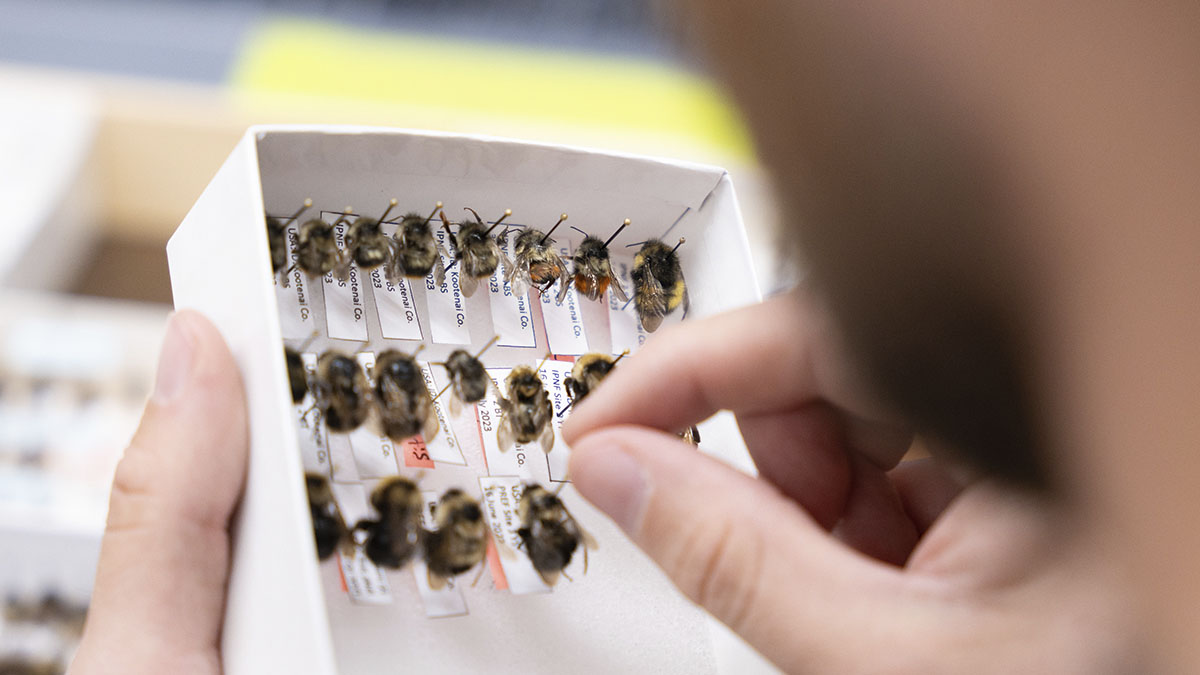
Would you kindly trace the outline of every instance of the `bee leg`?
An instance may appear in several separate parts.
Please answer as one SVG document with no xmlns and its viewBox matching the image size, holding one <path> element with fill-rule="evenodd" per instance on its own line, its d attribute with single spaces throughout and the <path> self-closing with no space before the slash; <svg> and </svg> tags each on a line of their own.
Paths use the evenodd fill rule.
<svg viewBox="0 0 1200 675">
<path fill-rule="evenodd" d="M 565 569 L 560 571 L 561 576 L 569 581 L 573 583 L 573 579 L 566 573 Z"/>
<path fill-rule="evenodd" d="M 474 588 L 477 584 L 481 578 L 487 566 L 487 562 L 481 562 L 479 565 L 479 570 L 476 575 L 471 584 L 471 587 Z"/>
<path fill-rule="evenodd" d="M 427 568 L 427 578 L 429 587 L 434 590 L 440 590 L 446 587 L 446 579 L 436 574 Z"/>
</svg>

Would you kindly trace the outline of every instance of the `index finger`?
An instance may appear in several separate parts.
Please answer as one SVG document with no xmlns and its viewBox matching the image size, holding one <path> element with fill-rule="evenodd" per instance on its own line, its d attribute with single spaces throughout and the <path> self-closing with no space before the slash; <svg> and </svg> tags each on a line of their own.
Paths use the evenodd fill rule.
<svg viewBox="0 0 1200 675">
<path fill-rule="evenodd" d="M 616 424 L 642 425 L 669 431 L 683 428 L 726 408 L 738 413 L 762 413 L 789 409 L 798 404 L 818 398 L 819 387 L 814 366 L 812 332 L 815 326 L 809 302 L 801 293 L 793 292 L 738 310 L 673 326 L 653 338 L 636 354 L 623 360 L 571 415 L 563 427 L 564 439 L 569 443 L 591 431 Z"/>
</svg>

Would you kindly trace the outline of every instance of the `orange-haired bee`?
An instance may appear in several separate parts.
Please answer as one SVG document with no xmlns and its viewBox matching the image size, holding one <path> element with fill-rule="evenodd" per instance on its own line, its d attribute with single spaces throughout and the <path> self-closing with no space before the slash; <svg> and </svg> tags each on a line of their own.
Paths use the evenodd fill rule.
<svg viewBox="0 0 1200 675">
<path fill-rule="evenodd" d="M 619 280 L 613 272 L 610 260 L 608 245 L 631 221 L 627 218 L 622 225 L 605 241 L 590 235 L 585 236 L 573 255 L 573 270 L 571 278 L 576 288 L 591 300 L 599 300 L 610 287 L 614 297 L 623 302 L 628 298 Z M 566 296 L 570 286 L 564 283 L 560 288 L 557 299 L 560 304 Z"/>
<path fill-rule="evenodd" d="M 557 280 L 565 286 L 569 283 L 570 277 L 566 265 L 554 248 L 555 240 L 549 237 L 567 218 L 565 212 L 547 234 L 535 228 L 526 229 L 517 236 L 514 245 L 514 266 L 505 270 L 505 280 L 511 284 L 512 292 L 516 295 L 524 295 L 532 285 L 543 294 L 550 289 Z"/>
</svg>

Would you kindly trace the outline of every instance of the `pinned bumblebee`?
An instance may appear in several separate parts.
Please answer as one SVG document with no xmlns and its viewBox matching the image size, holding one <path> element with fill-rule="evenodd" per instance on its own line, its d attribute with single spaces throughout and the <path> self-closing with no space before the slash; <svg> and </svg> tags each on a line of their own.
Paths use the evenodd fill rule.
<svg viewBox="0 0 1200 675">
<path fill-rule="evenodd" d="M 374 398 L 379 415 L 383 434 L 392 440 L 399 441 L 420 433 L 427 443 L 437 436 L 440 427 L 437 415 L 421 369 L 413 356 L 396 350 L 387 350 L 379 354 L 375 367 Z"/>
<path fill-rule="evenodd" d="M 378 567 L 398 569 L 403 567 L 420 553 L 422 535 L 421 518 L 423 498 L 415 482 L 401 475 L 383 480 L 372 492 L 370 502 L 378 515 L 377 519 L 362 519 L 354 527 L 355 543 L 364 551 L 368 559 Z"/>
<path fill-rule="evenodd" d="M 328 429 L 333 432 L 350 432 L 362 425 L 370 413 L 369 401 L 370 389 L 365 373 L 354 359 L 334 350 L 324 352 L 319 358 L 311 387 L 314 398 Z"/>
<path fill-rule="evenodd" d="M 549 396 L 538 374 L 540 364 L 536 369 L 523 364 L 514 367 L 506 378 L 508 396 L 497 399 L 503 414 L 497 430 L 498 447 L 501 452 L 507 452 L 517 443 L 538 442 L 544 453 L 549 454 L 554 446 L 554 431 L 551 421 L 553 414 Z"/>
<path fill-rule="evenodd" d="M 587 571 L 587 552 L 589 548 L 598 548 L 596 541 L 580 527 L 559 497 L 538 484 L 526 484 L 518 505 L 518 516 L 521 526 L 517 531 L 525 551 L 541 579 L 549 586 L 555 586 L 560 575 L 567 578 L 564 570 L 570 563 L 576 550 L 582 545 L 583 559 L 583 574 Z"/>
<path fill-rule="evenodd" d="M 383 265 L 389 261 L 392 255 L 391 239 L 382 233 L 381 225 L 391 211 L 398 203 L 396 199 L 391 199 L 388 206 L 379 218 L 360 216 L 351 223 L 346 230 L 344 237 L 345 250 L 334 270 L 335 277 L 341 281 L 349 279 L 351 266 L 356 265 L 362 273 L 368 272 Z"/>
<path fill-rule="evenodd" d="M 444 588 L 449 581 L 482 563 L 485 557 L 488 532 L 478 501 L 455 487 L 446 491 L 435 506 L 433 512 L 436 529 L 424 532 L 422 538 L 429 585 L 434 590 Z"/>
<path fill-rule="evenodd" d="M 297 267 L 310 278 L 317 278 L 325 276 L 344 263 L 346 254 L 338 247 L 334 227 L 343 223 L 352 213 L 352 209 L 348 206 L 332 225 L 319 218 L 313 218 L 306 221 L 300 226 L 297 237 L 296 252 L 297 256 L 295 264 L 288 271 Z"/>
<path fill-rule="evenodd" d="M 418 279 L 433 274 L 435 285 L 440 286 L 444 281 L 446 268 L 443 262 L 443 255 L 447 255 L 436 239 L 429 225 L 432 219 L 442 208 L 443 204 L 439 200 L 428 217 L 423 217 L 417 213 L 409 213 L 404 216 L 390 242 L 392 253 L 389 261 L 385 266 L 385 274 L 388 281 L 396 285 L 402 277 Z"/>
<path fill-rule="evenodd" d="M 460 290 L 465 297 L 472 297 L 478 288 L 480 280 L 490 278 L 502 263 L 506 271 L 513 265 L 501 248 L 498 240 L 506 235 L 507 229 L 495 238 L 490 233 L 512 214 L 512 210 L 506 210 L 502 216 L 489 227 L 485 226 L 478 213 L 469 207 L 465 207 L 474 215 L 475 221 L 466 220 L 460 223 L 457 233 L 451 233 L 445 214 L 441 213 L 444 228 L 453 241 L 455 261 L 451 265 L 462 262 L 458 277 Z"/>
<path fill-rule="evenodd" d="M 524 295 L 530 287 L 537 288 L 540 293 L 546 293 L 557 280 L 565 287 L 570 283 L 570 275 L 567 270 L 567 266 L 554 248 L 555 242 L 550 236 L 569 216 L 564 212 L 548 233 L 531 227 L 523 231 L 517 237 L 514 244 L 514 264 L 505 270 L 505 281 L 510 283 L 514 295 Z"/>
<path fill-rule="evenodd" d="M 685 315 L 688 311 L 690 303 L 677 250 L 686 240 L 681 237 L 675 247 L 669 248 L 661 241 L 656 239 L 646 240 L 635 256 L 631 276 L 634 287 L 634 304 L 643 327 L 648 332 L 653 332 L 659 328 L 665 316 L 682 306 Z"/>
<path fill-rule="evenodd" d="M 435 396 L 435 400 L 449 389 L 453 389 L 450 403 L 450 414 L 457 418 L 465 406 L 475 404 L 484 399 L 489 389 L 496 388 L 479 357 L 499 339 L 498 335 L 492 338 L 480 351 L 473 355 L 462 349 L 454 350 L 443 364 L 450 376 L 450 383 Z"/>
<path fill-rule="evenodd" d="M 622 231 L 632 223 L 629 219 L 625 219 L 622 225 L 605 241 L 581 231 L 585 236 L 572 257 L 573 265 L 571 280 L 579 291 L 592 300 L 600 300 L 606 291 L 611 287 L 613 296 L 621 302 L 627 301 L 628 297 L 619 280 L 613 272 L 608 246 Z M 560 303 L 565 299 L 570 285 L 563 283 L 555 300 Z"/>
</svg>

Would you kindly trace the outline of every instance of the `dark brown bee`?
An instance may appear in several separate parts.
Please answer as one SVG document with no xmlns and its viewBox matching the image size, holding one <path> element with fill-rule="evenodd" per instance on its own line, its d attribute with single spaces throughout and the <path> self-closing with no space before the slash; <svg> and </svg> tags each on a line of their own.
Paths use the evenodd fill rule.
<svg viewBox="0 0 1200 675">
<path fill-rule="evenodd" d="M 573 404 L 581 400 L 604 379 L 618 362 L 629 353 L 627 350 L 617 357 L 601 353 L 590 353 L 580 356 L 573 365 L 571 375 L 564 379 L 564 384 Z"/>
<path fill-rule="evenodd" d="M 378 355 L 374 372 L 375 378 L 374 395 L 385 436 L 397 441 L 421 434 L 427 443 L 437 436 L 440 428 L 437 416 L 420 367 L 413 356 L 394 350 L 387 350 Z"/>
<path fill-rule="evenodd" d="M 537 374 L 539 370 L 521 364 L 511 370 L 506 379 L 508 397 L 498 398 L 502 413 L 502 418 L 497 430 L 499 450 L 508 451 L 517 443 L 538 442 L 545 453 L 550 453 L 554 443 L 554 431 L 551 423 L 552 408 L 549 396 Z"/>
<path fill-rule="evenodd" d="M 424 278 L 432 272 L 435 284 L 439 286 L 444 282 L 445 268 L 442 258 L 443 252 L 429 226 L 431 219 L 442 207 L 442 202 L 438 202 L 428 218 L 416 213 L 406 213 L 391 240 L 392 253 L 390 261 L 385 268 L 385 273 L 390 283 L 397 284 L 402 277 L 417 278 Z"/>
<path fill-rule="evenodd" d="M 361 216 L 348 226 L 344 237 L 345 253 L 334 272 L 338 279 L 344 281 L 349 278 L 351 265 L 357 265 L 361 272 L 367 272 L 387 263 L 392 254 L 391 239 L 382 233 L 381 224 L 398 202 L 393 198 L 384 212 L 378 219 Z"/>
<path fill-rule="evenodd" d="M 369 413 L 369 384 L 363 371 L 353 358 L 332 350 L 322 354 L 318 360 L 316 374 L 311 389 L 328 429 L 335 432 L 349 432 L 359 427 L 366 419 Z"/>
<path fill-rule="evenodd" d="M 308 391 L 307 372 L 302 361 L 300 353 L 288 347 L 286 345 L 284 349 L 292 398 L 295 404 L 300 403 L 305 397 Z"/>
<path fill-rule="evenodd" d="M 506 210 L 503 216 L 489 227 L 483 223 L 477 212 L 467 207 L 475 217 L 474 221 L 464 221 L 460 223 L 458 231 L 452 235 L 454 246 L 455 263 L 462 262 L 458 277 L 460 290 L 464 296 L 469 297 L 475 293 L 481 279 L 487 279 L 493 275 L 502 262 L 506 270 L 510 268 L 512 263 L 502 251 L 497 238 L 490 236 L 491 231 L 503 222 L 511 214 L 511 210 Z M 450 231 L 443 212 L 443 225 L 449 235 Z"/>
<path fill-rule="evenodd" d="M 346 211 L 334 224 L 330 224 L 319 218 L 315 218 L 305 221 L 299 228 L 296 247 L 297 259 L 295 265 L 310 277 L 321 277 L 329 273 L 343 263 L 345 254 L 336 244 L 335 225 L 342 223 L 349 214 L 349 207 Z"/>
<path fill-rule="evenodd" d="M 382 481 L 371 494 L 370 501 L 378 515 L 377 519 L 361 519 L 355 526 L 356 533 L 365 533 L 364 550 L 369 560 L 376 566 L 397 569 L 407 564 L 420 551 L 421 535 L 421 517 L 423 506 L 423 498 L 416 484 L 407 478 L 397 476 Z"/>
<path fill-rule="evenodd" d="M 266 221 L 267 232 L 272 264 L 272 272 L 277 273 L 283 271 L 289 256 L 289 249 L 286 234 L 287 225 L 301 216 L 313 203 L 311 199 L 306 199 L 301 208 L 294 214 L 286 219 L 267 216 Z M 282 276 L 281 282 L 285 288 L 289 286 L 286 271 Z"/>
<path fill-rule="evenodd" d="M 535 569 L 547 585 L 553 586 L 570 562 L 576 550 L 583 544 L 584 567 L 582 571 L 587 572 L 587 549 L 597 547 L 594 539 L 580 528 L 559 497 L 537 484 L 527 484 L 518 505 L 518 516 L 522 525 L 517 532 L 523 546 Z"/>
<path fill-rule="evenodd" d="M 661 325 L 663 318 L 682 305 L 686 314 L 690 303 L 679 259 L 676 251 L 685 241 L 682 237 L 674 248 L 668 248 L 661 240 L 653 239 L 645 241 L 635 257 L 631 275 L 634 286 L 634 304 L 644 329 L 648 332 L 653 332 Z"/>
<path fill-rule="evenodd" d="M 437 529 L 425 532 L 423 545 L 430 587 L 434 589 L 444 588 L 447 581 L 471 569 L 483 561 L 486 553 L 487 528 L 478 502 L 459 489 L 450 489 L 444 493 L 435 507 L 433 514 Z"/>
<path fill-rule="evenodd" d="M 327 479 L 319 474 L 307 473 L 305 479 L 317 551 L 319 560 L 325 560 L 332 555 L 339 545 L 349 545 L 348 531 Z"/>
<path fill-rule="evenodd" d="M 450 383 L 446 386 L 453 389 L 450 405 L 451 415 L 458 417 L 463 406 L 477 403 L 485 398 L 489 389 L 494 385 L 479 358 L 488 348 L 498 340 L 500 336 L 495 336 L 474 356 L 464 350 L 456 350 L 450 354 L 444 364 L 450 375 Z M 445 389 L 437 395 L 440 397 Z"/>
<path fill-rule="evenodd" d="M 516 295 L 524 295 L 532 285 L 542 293 L 547 292 L 557 280 L 566 286 L 570 278 L 566 265 L 554 248 L 555 242 L 550 236 L 567 218 L 565 212 L 547 234 L 532 228 L 524 230 L 517 236 L 514 246 L 514 265 L 505 270 L 505 280 L 511 284 L 512 292 Z"/>
<path fill-rule="evenodd" d="M 607 289 L 611 288 L 613 296 L 623 303 L 628 299 L 626 293 L 612 269 L 608 245 L 631 221 L 627 218 L 606 242 L 588 234 L 577 248 L 573 256 L 573 270 L 571 279 L 578 290 L 591 300 L 600 300 Z M 566 297 L 570 285 L 562 284 L 556 300 L 561 303 Z"/>
</svg>

